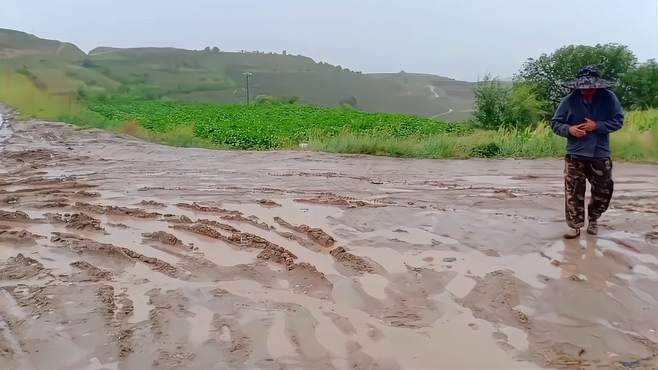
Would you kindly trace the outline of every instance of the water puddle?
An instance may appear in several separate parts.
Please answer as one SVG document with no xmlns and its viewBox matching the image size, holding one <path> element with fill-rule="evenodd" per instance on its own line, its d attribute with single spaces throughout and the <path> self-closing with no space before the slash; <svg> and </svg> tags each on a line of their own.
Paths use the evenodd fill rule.
<svg viewBox="0 0 658 370">
<path fill-rule="evenodd" d="M 437 357 L 441 359 L 441 366 L 447 368 L 486 368 L 533 369 L 538 368 L 530 363 L 516 361 L 493 340 L 494 326 L 486 321 L 475 319 L 472 314 L 455 303 L 448 297 L 443 297 L 448 314 L 431 327 L 419 331 L 387 326 L 363 311 L 354 309 L 340 302 L 331 303 L 307 296 L 277 290 L 267 289 L 252 281 L 218 282 L 220 287 L 236 295 L 252 299 L 267 299 L 272 301 L 298 304 L 308 310 L 317 322 L 315 329 L 315 337 L 336 359 L 344 359 L 347 341 L 356 341 L 361 344 L 363 351 L 372 357 L 388 363 L 396 363 L 405 368 L 423 369 L 436 368 Z M 341 332 L 327 316 L 326 311 L 347 318 L 357 333 L 348 336 Z M 468 324 L 477 323 L 478 329 L 474 330 Z M 477 348 L 477 356 L 474 356 L 473 348 Z M 520 347 L 524 344 L 514 342 Z"/>
<path fill-rule="evenodd" d="M 250 264 L 256 262 L 258 252 L 256 251 L 239 250 L 219 240 L 210 240 L 195 236 L 194 234 L 186 233 L 182 237 L 180 232 L 176 235 L 186 243 L 192 243 L 205 258 L 210 261 L 219 266 L 228 267 L 245 264 Z"/>
<path fill-rule="evenodd" d="M 291 358 L 295 358 L 297 355 L 296 349 L 291 342 L 289 336 L 286 332 L 286 313 L 282 311 L 276 311 L 273 315 L 273 323 L 269 330 L 267 341 L 268 350 L 272 358 L 276 358 L 278 362 L 287 363 Z"/>
<path fill-rule="evenodd" d="M 510 255 L 499 257 L 491 257 L 474 250 L 466 252 L 431 250 L 421 251 L 413 254 L 409 253 L 404 254 L 390 248 L 376 247 L 355 247 L 351 252 L 357 255 L 367 257 L 382 265 L 390 272 L 407 272 L 407 266 L 429 268 L 438 271 L 454 271 L 466 276 L 478 276 L 482 277 L 488 273 L 496 270 L 505 269 L 513 270 L 518 278 L 535 287 L 541 288 L 545 285 L 536 278 L 540 275 L 556 278 L 560 277 L 560 269 L 536 253 L 521 255 Z M 471 284 L 463 281 L 458 281 L 454 284 Z M 460 292 L 458 285 L 452 286 L 457 289 L 458 296 Z M 461 291 L 465 290 L 467 286 L 463 286 Z"/>
<path fill-rule="evenodd" d="M 475 286 L 477 282 L 472 278 L 462 275 L 458 275 L 450 281 L 445 287 L 446 290 L 452 294 L 457 298 L 461 299 L 467 296 L 470 292 Z"/>
<path fill-rule="evenodd" d="M 257 217 L 261 220 L 271 225 L 278 226 L 274 219 L 275 217 L 279 217 L 292 224 L 297 225 L 305 224 L 314 227 L 320 228 L 331 234 L 331 230 L 334 223 L 330 220 L 340 218 L 344 212 L 341 208 L 322 206 L 312 204 L 295 202 L 293 199 L 271 199 L 282 206 L 278 207 L 267 208 L 255 203 L 229 203 L 225 204 L 225 208 L 239 211 L 246 215 L 253 215 Z"/>
<path fill-rule="evenodd" d="M 528 335 L 523 331 L 517 328 L 508 326 L 500 325 L 503 326 L 498 329 L 507 336 L 507 343 L 514 347 L 517 351 L 522 352 L 526 351 L 528 348 Z"/>
<path fill-rule="evenodd" d="M 300 245 L 296 242 L 270 231 L 264 230 L 254 226 L 246 224 L 233 224 L 242 231 L 257 235 L 266 239 L 273 243 L 283 246 L 298 257 L 297 262 L 307 262 L 314 266 L 321 272 L 328 276 L 334 275 L 341 276 L 343 275 L 336 270 L 334 258 L 328 253 L 319 253 Z"/>
<path fill-rule="evenodd" d="M 194 313 L 194 317 L 188 319 L 190 326 L 190 330 L 189 339 L 191 343 L 197 344 L 201 344 L 208 340 L 214 313 L 210 310 L 202 306 L 193 306 L 188 309 Z"/>
<path fill-rule="evenodd" d="M 376 274 L 369 274 L 367 273 L 360 277 L 357 278 L 361 286 L 366 293 L 374 298 L 382 300 L 386 299 L 388 296 L 385 291 L 386 287 L 388 286 L 389 282 L 386 278 L 380 275 Z"/>
<path fill-rule="evenodd" d="M 4 142 L 10 137 L 12 133 L 2 113 L 0 111 L 0 143 Z"/>
<path fill-rule="evenodd" d="M 363 232 L 359 234 L 359 238 L 364 240 L 382 238 L 389 240 L 396 240 L 417 245 L 431 245 L 435 242 L 438 242 L 449 245 L 458 244 L 458 240 L 428 232 L 419 228 L 411 228 L 405 227 L 394 230 L 390 229 L 380 229 L 369 232 Z"/>
</svg>

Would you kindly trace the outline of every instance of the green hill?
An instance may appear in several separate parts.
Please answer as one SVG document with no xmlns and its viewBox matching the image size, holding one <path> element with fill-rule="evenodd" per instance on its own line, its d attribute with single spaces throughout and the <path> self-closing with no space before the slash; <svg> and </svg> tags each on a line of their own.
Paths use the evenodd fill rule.
<svg viewBox="0 0 658 370">
<path fill-rule="evenodd" d="M 85 53 L 73 44 L 52 40 L 42 39 L 32 35 L 23 32 L 0 28 L 0 59 L 7 59 L 18 58 L 28 56 L 54 56 L 60 58 L 73 60 L 83 58 Z"/>
<path fill-rule="evenodd" d="M 193 101 L 239 102 L 247 98 L 243 72 L 252 72 L 251 95 L 296 96 L 304 103 L 329 107 L 347 103 L 366 111 L 381 112 L 400 112 L 451 120 L 459 120 L 469 117 L 473 101 L 472 84 L 435 75 L 406 73 L 367 74 L 316 61 L 309 57 L 259 52 L 224 52 L 208 50 L 199 51 L 169 48 L 140 48 L 126 49 L 99 47 L 86 54 L 71 44 L 41 39 L 25 33 L 0 29 L 0 65 L 26 73 L 38 86 L 56 94 L 81 93 L 89 95 L 108 93 L 130 94 Z"/>
</svg>

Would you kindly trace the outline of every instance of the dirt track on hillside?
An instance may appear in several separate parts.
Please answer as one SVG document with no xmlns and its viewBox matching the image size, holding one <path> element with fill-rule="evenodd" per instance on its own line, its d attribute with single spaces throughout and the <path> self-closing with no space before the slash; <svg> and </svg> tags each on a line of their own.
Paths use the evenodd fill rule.
<svg viewBox="0 0 658 370">
<path fill-rule="evenodd" d="M 434 161 L 333 155 L 308 152 L 227 152 L 165 147 L 93 129 L 82 129 L 67 125 L 33 122 L 12 124 L 13 135 L 0 145 L 0 369 L 403 369 L 658 368 L 658 166 L 615 163 L 616 197 L 604 218 L 600 237 L 568 242 L 561 240 L 563 204 L 561 180 L 562 163 L 558 160 Z"/>
</svg>

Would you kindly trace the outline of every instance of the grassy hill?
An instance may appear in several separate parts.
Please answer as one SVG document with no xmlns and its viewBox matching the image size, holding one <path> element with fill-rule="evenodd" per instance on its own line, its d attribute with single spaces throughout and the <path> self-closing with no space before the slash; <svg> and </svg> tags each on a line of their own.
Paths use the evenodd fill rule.
<svg viewBox="0 0 658 370">
<path fill-rule="evenodd" d="M 234 102 L 245 101 L 246 94 L 243 72 L 253 72 L 251 95 L 298 96 L 303 103 L 331 107 L 348 102 L 360 109 L 375 112 L 399 112 L 451 120 L 460 120 L 469 117 L 473 101 L 472 84 L 435 75 L 406 73 L 382 74 L 366 74 L 316 61 L 309 57 L 257 52 L 235 52 L 199 51 L 169 48 L 140 48 L 126 49 L 99 47 L 86 54 L 71 44 L 42 39 L 22 32 L 0 29 L 0 71 L 9 69 L 21 72 L 46 91 L 58 94 L 71 94 L 80 93 L 93 96 L 108 93 L 167 98 L 176 100 Z"/>
<path fill-rule="evenodd" d="M 0 59 L 18 58 L 28 56 L 54 56 L 60 58 L 75 60 L 84 57 L 85 53 L 73 44 L 52 40 L 42 39 L 32 35 L 23 32 L 0 28 Z"/>
</svg>

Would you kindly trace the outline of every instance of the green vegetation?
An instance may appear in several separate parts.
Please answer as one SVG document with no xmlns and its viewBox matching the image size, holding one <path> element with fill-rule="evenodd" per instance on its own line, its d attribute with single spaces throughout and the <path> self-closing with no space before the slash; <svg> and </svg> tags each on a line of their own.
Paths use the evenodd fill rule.
<svg viewBox="0 0 658 370">
<path fill-rule="evenodd" d="M 344 132 L 377 137 L 403 138 L 412 137 L 426 137 L 439 134 L 465 132 L 465 126 L 395 113 L 369 113 L 346 108 L 326 108 L 286 103 L 278 103 L 272 99 L 262 99 L 260 104 L 253 105 L 176 102 L 97 99 L 89 102 L 89 108 L 110 121 L 119 121 L 138 122 L 145 128 L 157 133 L 166 133 L 181 126 L 192 126 L 196 136 L 221 146 L 239 149 L 273 149 L 294 147 L 303 142 L 308 142 L 311 137 L 316 139 L 334 137 Z"/>
<path fill-rule="evenodd" d="M 14 72 L 7 68 L 0 68 L 0 84 L 3 86 L 0 89 L 0 101 L 20 110 L 24 118 L 31 117 L 39 117 L 49 119 L 56 119 L 63 114 L 78 114 L 84 109 L 82 104 L 74 97 L 69 95 L 55 95 L 43 90 L 36 85 L 32 77 L 23 73 Z"/>
<path fill-rule="evenodd" d="M 171 145 L 231 149 L 268 149 L 297 148 L 304 142 L 311 149 L 333 152 L 432 158 L 505 157 L 529 158 L 562 156 L 566 140 L 555 135 L 541 117 L 551 113 L 543 86 L 528 75 L 512 84 L 504 84 L 489 78 L 476 85 L 475 94 L 478 98 L 473 122 L 449 123 L 418 116 L 434 116 L 473 100 L 473 85 L 436 76 L 406 73 L 366 75 L 298 56 L 255 53 L 227 53 L 214 49 L 195 51 L 171 49 L 97 49 L 87 56 L 72 45 L 40 39 L 25 34 L 0 30 L 0 101 L 18 109 L 24 118 L 35 117 L 103 128 Z M 611 136 L 614 156 L 619 159 L 658 161 L 658 109 L 629 112 L 624 129 Z M 639 67 L 634 66 L 620 75 L 626 88 L 619 91 L 638 108 L 655 107 L 656 65 L 650 62 Z M 255 103 L 249 106 L 237 103 L 245 98 L 241 73 L 247 69 L 254 72 Z M 569 63 L 561 79 L 571 78 L 575 72 L 568 69 L 578 64 L 591 64 L 590 56 Z M 358 109 L 412 112 L 417 114 L 363 112 Z M 580 54 L 581 49 L 575 46 L 556 55 Z M 554 63 L 542 59 L 542 64 L 557 68 L 567 56 Z M 620 60 L 625 61 L 624 48 L 620 48 Z"/>
<path fill-rule="evenodd" d="M 627 106 L 636 109 L 646 109 L 652 107 L 658 107 L 658 63 L 654 60 L 649 60 L 648 62 L 624 74 L 621 78 L 621 82 L 620 86 L 617 90 L 621 100 L 627 102 Z"/>
<path fill-rule="evenodd" d="M 516 83 L 512 86 L 505 85 L 496 79 L 486 75 L 483 80 L 477 83 L 475 90 L 475 110 L 474 117 L 479 126 L 486 129 L 509 128 L 523 129 L 531 126 L 535 124 L 539 121 L 542 111 L 542 103 L 536 96 L 529 85 L 524 83 Z"/>
<path fill-rule="evenodd" d="M 571 45 L 563 47 L 550 54 L 544 54 L 536 59 L 528 59 L 517 76 L 517 82 L 521 81 L 531 86 L 534 92 L 541 101 L 545 103 L 546 112 L 552 112 L 558 105 L 562 97 L 568 93 L 567 89 L 561 86 L 562 81 L 573 79 L 580 68 L 586 65 L 598 65 L 604 78 L 618 82 L 615 91 L 626 108 L 658 108 L 657 94 L 658 88 L 658 65 L 653 61 L 649 61 L 645 64 L 638 67 L 638 60 L 631 50 L 627 46 L 615 44 L 599 44 L 594 46 L 578 45 Z"/>
<path fill-rule="evenodd" d="M 321 138 L 311 141 L 310 148 L 327 152 L 434 158 L 502 157 L 525 158 L 556 157 L 564 155 L 565 139 L 554 134 L 545 122 L 533 127 L 522 129 L 476 130 L 468 134 L 431 135 L 426 137 L 414 136 L 400 139 L 389 137 L 356 134 L 348 132 L 329 138 Z M 658 110 L 629 112 L 624 129 L 611 136 L 611 142 L 614 158 L 625 160 L 658 161 Z"/>
</svg>

